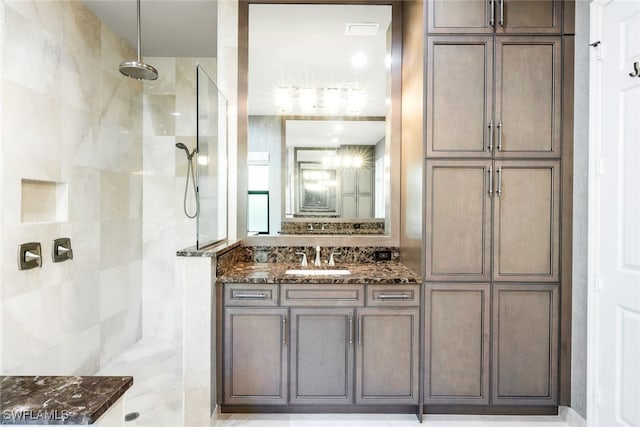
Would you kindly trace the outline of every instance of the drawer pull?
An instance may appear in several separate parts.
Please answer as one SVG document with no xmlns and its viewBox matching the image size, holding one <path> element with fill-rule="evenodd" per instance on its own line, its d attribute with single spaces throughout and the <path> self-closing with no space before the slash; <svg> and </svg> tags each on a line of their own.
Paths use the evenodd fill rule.
<svg viewBox="0 0 640 427">
<path fill-rule="evenodd" d="M 264 299 L 268 298 L 268 294 L 264 293 L 238 293 L 232 295 L 232 298 L 245 299 Z"/>
<path fill-rule="evenodd" d="M 388 300 L 399 299 L 412 299 L 411 295 L 403 294 L 381 294 L 377 297 L 380 299 L 385 300 L 390 299 Z"/>
</svg>

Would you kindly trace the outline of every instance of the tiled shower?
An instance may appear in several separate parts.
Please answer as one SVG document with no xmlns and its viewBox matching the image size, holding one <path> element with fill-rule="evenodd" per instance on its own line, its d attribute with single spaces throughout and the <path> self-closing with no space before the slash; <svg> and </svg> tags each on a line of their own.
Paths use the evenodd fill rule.
<svg viewBox="0 0 640 427">
<path fill-rule="evenodd" d="M 129 79 L 118 73 L 118 63 L 136 56 L 136 52 L 79 1 L 0 1 L 0 117 L 2 153 L 0 167 L 2 209 L 0 278 L 1 330 L 0 372 L 4 374 L 94 374 L 145 335 L 177 343 L 181 337 L 181 292 L 174 283 L 175 250 L 195 243 L 195 221 L 186 218 L 181 207 L 186 174 L 186 156 L 175 148 L 176 141 L 193 148 L 196 142 L 195 63 L 199 63 L 214 77 L 217 65 L 214 58 L 144 58 L 160 71 L 160 80 L 144 83 Z M 15 258 L 19 244 L 34 241 L 42 243 L 43 267 L 19 272 Z M 50 253 L 54 238 L 70 237 L 74 255 L 73 260 L 53 264 Z"/>
</svg>

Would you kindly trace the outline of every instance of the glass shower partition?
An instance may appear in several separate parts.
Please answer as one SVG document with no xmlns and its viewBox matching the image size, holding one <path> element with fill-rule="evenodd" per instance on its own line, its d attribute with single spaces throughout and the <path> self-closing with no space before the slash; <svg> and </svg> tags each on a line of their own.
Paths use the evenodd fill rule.
<svg viewBox="0 0 640 427">
<path fill-rule="evenodd" d="M 197 219 L 197 226 L 196 247 L 200 249 L 213 243 L 227 240 L 227 183 L 228 103 L 208 73 L 198 63 L 196 84 L 197 88 L 197 149 L 198 193 L 199 212 Z"/>
</svg>

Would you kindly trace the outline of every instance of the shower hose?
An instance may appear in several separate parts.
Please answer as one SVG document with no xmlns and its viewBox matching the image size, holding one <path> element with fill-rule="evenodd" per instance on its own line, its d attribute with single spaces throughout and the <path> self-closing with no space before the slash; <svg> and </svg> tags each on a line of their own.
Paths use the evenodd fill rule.
<svg viewBox="0 0 640 427">
<path fill-rule="evenodd" d="M 199 213 L 199 203 L 196 185 L 195 179 L 194 164 L 194 153 L 190 156 L 188 156 L 188 168 L 186 178 L 185 188 L 183 200 L 183 207 L 185 215 L 189 218 L 195 218 Z M 189 187 L 189 181 L 193 182 L 192 183 L 193 191 L 196 203 L 195 213 L 191 215 L 188 211 L 187 206 L 187 195 Z"/>
</svg>

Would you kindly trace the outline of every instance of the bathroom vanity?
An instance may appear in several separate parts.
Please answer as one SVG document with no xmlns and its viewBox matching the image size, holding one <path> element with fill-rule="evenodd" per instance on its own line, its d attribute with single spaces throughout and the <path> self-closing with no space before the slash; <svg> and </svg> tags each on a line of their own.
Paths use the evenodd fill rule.
<svg viewBox="0 0 640 427">
<path fill-rule="evenodd" d="M 286 274 L 286 269 L 301 267 L 277 263 L 240 263 L 219 278 L 218 301 L 219 332 L 222 336 L 220 352 L 218 398 L 223 412 L 256 411 L 258 406 L 270 411 L 331 411 L 335 412 L 362 411 L 416 412 L 419 403 L 420 309 L 421 295 L 419 277 L 401 264 L 393 262 L 374 264 L 344 264 L 339 267 L 349 271 L 349 275 L 310 275 Z"/>
</svg>

